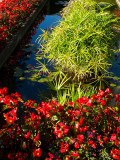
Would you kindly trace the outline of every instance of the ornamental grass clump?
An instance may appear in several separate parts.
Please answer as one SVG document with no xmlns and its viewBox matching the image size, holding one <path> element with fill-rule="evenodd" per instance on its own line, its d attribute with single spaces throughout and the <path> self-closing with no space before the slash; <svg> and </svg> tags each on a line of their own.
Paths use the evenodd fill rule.
<svg viewBox="0 0 120 160">
<path fill-rule="evenodd" d="M 117 22 L 117 18 L 113 17 L 109 12 L 105 11 L 105 8 L 101 8 L 97 3 L 91 0 L 74 0 L 76 1 L 71 1 L 69 5 L 64 9 L 62 14 L 63 18 L 60 22 L 59 25 L 52 29 L 52 32 L 46 31 L 43 35 L 40 50 L 42 50 L 45 58 L 47 58 L 53 65 L 61 68 L 60 72 L 66 73 L 68 77 L 72 77 L 72 80 L 75 79 L 83 81 L 90 78 L 97 78 L 97 75 L 100 75 L 107 70 L 107 68 L 110 64 L 113 46 L 115 35 L 112 30 L 111 27 L 112 24 Z M 36 58 L 39 59 L 39 56 Z"/>
</svg>

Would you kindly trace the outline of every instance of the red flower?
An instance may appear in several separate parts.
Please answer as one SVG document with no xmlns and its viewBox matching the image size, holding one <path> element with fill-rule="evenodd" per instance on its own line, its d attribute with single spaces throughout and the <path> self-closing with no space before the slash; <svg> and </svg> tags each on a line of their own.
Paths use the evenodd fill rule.
<svg viewBox="0 0 120 160">
<path fill-rule="evenodd" d="M 80 141 L 77 142 L 82 143 L 83 142 L 84 136 L 85 135 L 77 135 L 77 139 Z"/>
<path fill-rule="evenodd" d="M 81 117 L 80 122 L 81 125 L 84 124 L 84 119 L 82 118 Z"/>
<path fill-rule="evenodd" d="M 83 128 L 81 127 L 79 127 L 79 132 L 83 132 Z"/>
<path fill-rule="evenodd" d="M 120 127 L 117 127 L 116 132 L 117 132 L 117 136 L 120 132 Z"/>
<path fill-rule="evenodd" d="M 97 95 L 92 95 L 92 100 L 97 100 L 98 96 L 97 98 Z"/>
<path fill-rule="evenodd" d="M 113 159 L 115 159 L 120 160 L 120 157 L 118 155 L 114 154 L 112 155 Z"/>
<path fill-rule="evenodd" d="M 75 139 L 73 138 L 71 138 L 71 143 L 75 143 Z"/>
<path fill-rule="evenodd" d="M 63 143 L 62 141 L 60 151 L 61 153 L 65 153 L 68 152 L 69 148 L 69 144 L 67 143 Z"/>
<path fill-rule="evenodd" d="M 61 122 L 58 123 L 59 125 L 62 129 L 65 127 L 65 124 Z"/>
<path fill-rule="evenodd" d="M 72 152 L 72 155 L 75 157 L 79 156 L 78 152 Z"/>
<path fill-rule="evenodd" d="M 120 117 L 119 115 L 118 122 L 120 122 Z"/>
<path fill-rule="evenodd" d="M 31 134 L 32 133 L 28 132 L 24 135 L 25 138 L 29 138 L 29 137 Z"/>
<path fill-rule="evenodd" d="M 105 93 L 111 93 L 111 91 L 108 87 L 105 91 Z"/>
<path fill-rule="evenodd" d="M 90 133 L 88 137 L 90 138 L 93 138 L 93 135 L 91 134 Z"/>
<path fill-rule="evenodd" d="M 110 139 L 111 142 L 115 140 L 116 140 L 116 134 L 112 134 L 111 138 Z"/>
<path fill-rule="evenodd" d="M 120 101 L 120 94 L 117 94 L 115 97 L 115 102 Z"/>
<path fill-rule="evenodd" d="M 74 145 L 75 148 L 79 148 L 79 143 L 77 141 Z"/>
<path fill-rule="evenodd" d="M 90 144 L 93 144 L 93 140 L 89 140 L 88 143 L 88 144 L 92 145 Z"/>
<path fill-rule="evenodd" d="M 68 103 L 72 108 L 74 104 L 73 102 L 68 102 Z"/>
<path fill-rule="evenodd" d="M 2 89 L 0 89 L 0 94 L 5 95 L 7 94 L 7 88 L 5 87 Z"/>
<path fill-rule="evenodd" d="M 33 140 L 34 141 L 38 141 L 39 139 L 39 132 Z"/>
<path fill-rule="evenodd" d="M 13 153 L 9 153 L 8 155 L 8 159 L 14 160 L 15 158 L 14 159 L 15 154 Z"/>
<path fill-rule="evenodd" d="M 91 99 L 90 98 L 86 104 L 86 106 L 87 106 L 91 107 L 92 105 L 92 101 L 94 100 Z"/>
<path fill-rule="evenodd" d="M 17 109 L 16 108 L 11 111 L 5 114 L 4 112 L 3 115 L 5 118 L 8 124 L 9 123 L 14 123 L 14 122 L 16 119 L 16 113 Z"/>
<path fill-rule="evenodd" d="M 86 97 L 82 97 L 80 98 L 79 98 L 75 101 L 80 105 L 81 104 L 85 104 L 90 100 Z"/>
<path fill-rule="evenodd" d="M 34 149 L 33 154 L 33 156 L 38 157 L 40 157 L 42 152 L 40 148 L 36 149 Z"/>
<path fill-rule="evenodd" d="M 62 137 L 62 131 L 61 130 L 57 130 L 53 132 L 58 136 L 56 137 L 60 138 Z"/>
<path fill-rule="evenodd" d="M 63 133 L 66 134 L 69 132 L 69 127 L 67 125 L 65 128 L 64 126 Z"/>
<path fill-rule="evenodd" d="M 70 158 L 70 156 L 66 156 L 65 159 L 65 160 L 69 160 Z"/>
<path fill-rule="evenodd" d="M 105 105 L 106 104 L 105 100 L 100 100 L 101 104 L 101 105 Z"/>
<path fill-rule="evenodd" d="M 99 142 L 101 139 L 101 135 L 99 136 L 98 134 L 97 139 Z"/>
<path fill-rule="evenodd" d="M 91 148 L 92 146 L 95 150 L 96 146 L 94 142 L 92 145 L 91 143 Z"/>
<path fill-rule="evenodd" d="M 98 92 L 98 96 L 103 96 L 105 92 L 103 90 L 99 90 Z"/>
<path fill-rule="evenodd" d="M 54 157 L 49 151 L 48 156 L 49 154 L 50 158 L 54 158 Z"/>
<path fill-rule="evenodd" d="M 86 132 L 88 129 L 88 127 L 86 126 L 83 127 L 83 132 Z"/>
<path fill-rule="evenodd" d="M 77 122 L 76 121 L 75 126 L 74 128 L 78 129 L 79 127 L 79 122 Z"/>
</svg>

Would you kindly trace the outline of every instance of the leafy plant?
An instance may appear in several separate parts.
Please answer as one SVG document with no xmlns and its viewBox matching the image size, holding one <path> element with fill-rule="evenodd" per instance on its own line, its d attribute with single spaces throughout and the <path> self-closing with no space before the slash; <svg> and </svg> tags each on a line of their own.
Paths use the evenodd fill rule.
<svg viewBox="0 0 120 160">
<path fill-rule="evenodd" d="M 47 103 L 43 101 L 41 104 L 37 104 L 36 101 L 29 100 L 24 102 L 21 97 L 18 93 L 13 93 L 9 95 L 7 92 L 7 88 L 2 88 L 4 89 L 0 89 L 0 106 L 4 108 L 1 112 L 1 116 L 4 120 L 4 124 L 1 125 L 0 134 L 1 145 L 0 148 L 1 158 L 4 159 L 40 159 L 50 160 L 52 159 L 61 160 L 59 159 L 72 160 L 78 159 L 85 160 L 96 159 L 100 160 L 111 159 L 120 159 L 120 114 L 119 116 L 120 108 L 119 110 L 120 102 L 120 94 L 115 96 L 115 106 L 110 106 L 108 101 L 113 100 L 113 95 L 108 87 L 105 91 L 101 90 L 96 94 L 92 95 L 92 98 L 83 97 L 76 99 L 76 102 L 67 101 L 64 105 L 59 104 L 56 100 L 52 100 Z"/>
<path fill-rule="evenodd" d="M 106 72 L 108 67 L 111 63 L 112 51 L 114 44 L 113 40 L 115 36 L 111 27 L 112 24 L 118 22 L 118 18 L 116 18 L 107 11 L 106 10 L 109 5 L 106 7 L 101 7 L 95 2 L 91 0 L 77 0 L 71 2 L 64 10 L 62 14 L 63 18 L 59 25 L 52 29 L 52 32 L 45 31 L 41 38 L 42 42 L 39 50 L 43 52 L 36 56 L 38 60 L 41 55 L 45 58 L 50 62 L 56 67 L 56 66 L 61 68 L 61 72 L 67 75 L 67 77 L 71 77 L 71 81 L 78 82 L 82 81 L 85 82 L 91 80 L 92 82 L 92 78 L 97 79 L 100 75 Z"/>
</svg>

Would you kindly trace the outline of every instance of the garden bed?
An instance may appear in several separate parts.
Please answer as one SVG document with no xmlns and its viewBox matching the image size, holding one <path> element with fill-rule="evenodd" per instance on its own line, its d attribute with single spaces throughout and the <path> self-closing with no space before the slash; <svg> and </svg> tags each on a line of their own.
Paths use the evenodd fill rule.
<svg viewBox="0 0 120 160">
<path fill-rule="evenodd" d="M 17 23 L 17 17 L 16 19 L 16 24 L 13 28 L 12 24 L 15 20 L 13 22 L 11 21 L 10 20 L 10 16 L 8 19 L 7 16 L 3 18 L 2 16 L 4 16 L 1 14 L 5 14 L 4 12 L 6 11 L 7 13 L 6 9 L 1 7 L 2 6 L 2 2 L 0 3 L 1 5 L 0 7 L 1 11 L 0 20 L 2 23 L 2 25 L 0 27 L 0 32 L 1 36 L 0 41 L 2 48 L 1 46 L 0 61 L 0 69 L 6 61 L 13 52 L 22 39 L 25 34 L 32 24 L 44 6 L 47 0 L 40 0 L 37 4 L 27 8 L 30 8 L 26 11 L 28 12 L 26 16 L 25 12 L 23 16 L 21 15 L 20 18 L 21 18 L 20 21 L 21 21 L 19 24 L 19 20 Z M 9 25 L 6 23 L 10 22 L 11 24 Z M 21 12 L 17 14 L 21 14 L 23 13 Z M 21 20 L 24 19 L 23 21 Z M 15 17 L 15 14 L 14 15 Z"/>
<path fill-rule="evenodd" d="M 59 160 L 93 160 L 120 159 L 120 97 L 120 93 L 114 97 L 109 88 L 104 91 L 100 90 L 97 95 L 92 95 L 91 99 L 84 97 L 78 98 L 75 103 L 68 101 L 62 105 L 58 103 L 55 99 L 47 103 L 43 101 L 41 104 L 37 104 L 36 101 L 29 100 L 24 102 L 21 97 L 18 93 L 13 93 L 9 95 L 7 92 L 7 88 L 2 88 L 4 89 L 0 89 L 0 115 L 1 126 L 0 133 L 0 155 L 2 159 L 29 159 L 38 160 L 36 159 L 50 160 L 54 159 Z M 110 106 L 109 104 L 110 100 L 115 101 L 115 106 Z"/>
</svg>

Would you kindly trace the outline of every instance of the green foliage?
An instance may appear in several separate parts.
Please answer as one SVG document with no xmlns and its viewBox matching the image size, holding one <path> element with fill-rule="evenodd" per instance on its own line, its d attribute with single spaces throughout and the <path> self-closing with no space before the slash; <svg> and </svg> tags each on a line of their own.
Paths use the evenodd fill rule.
<svg viewBox="0 0 120 160">
<path fill-rule="evenodd" d="M 51 33 L 47 31 L 40 37 L 42 40 L 40 51 L 42 50 L 42 56 L 45 58 L 55 66 L 61 67 L 61 71 L 69 77 L 72 77 L 72 81 L 81 81 L 86 79 L 90 79 L 94 76 L 96 78 L 102 73 L 106 72 L 107 68 L 110 64 L 113 46 L 113 42 L 114 34 L 111 27 L 112 24 L 117 22 L 117 18 L 115 18 L 105 10 L 109 6 L 104 7 L 100 7 L 97 3 L 91 0 L 76 0 L 71 2 L 64 10 L 62 15 L 63 19 L 58 26 L 53 29 Z M 37 56 L 38 60 L 41 54 Z"/>
<path fill-rule="evenodd" d="M 93 94 L 96 94 L 97 93 L 97 89 L 90 85 L 81 85 L 81 83 L 78 84 L 80 85 L 76 84 L 72 83 L 74 84 L 69 84 L 68 87 L 67 87 L 62 90 L 62 89 L 57 92 L 57 99 L 59 103 L 63 105 L 66 101 L 71 101 L 75 103 L 77 101 L 75 100 L 81 97 L 89 97 L 91 98 Z"/>
</svg>

